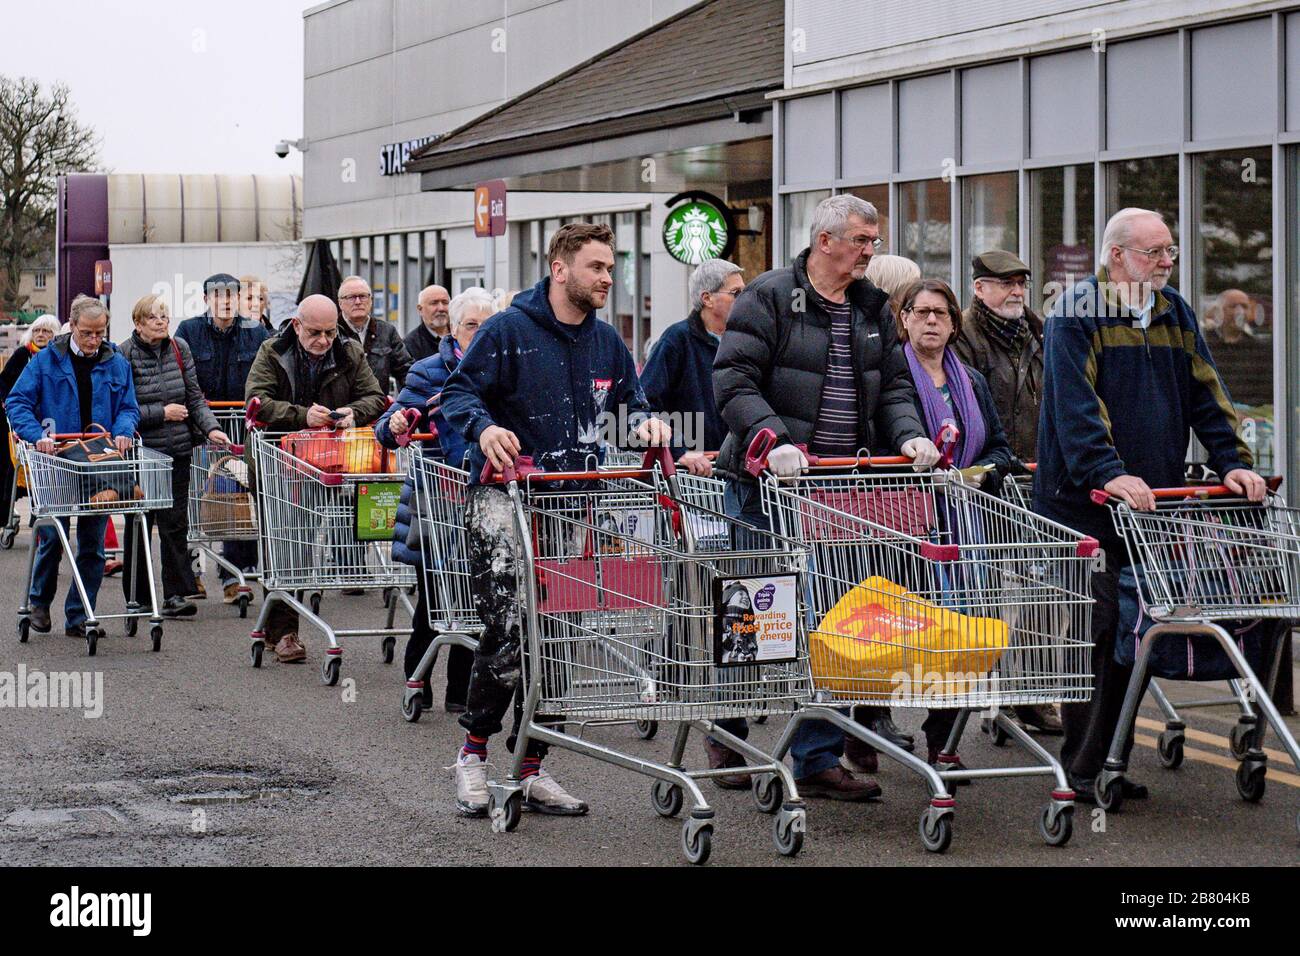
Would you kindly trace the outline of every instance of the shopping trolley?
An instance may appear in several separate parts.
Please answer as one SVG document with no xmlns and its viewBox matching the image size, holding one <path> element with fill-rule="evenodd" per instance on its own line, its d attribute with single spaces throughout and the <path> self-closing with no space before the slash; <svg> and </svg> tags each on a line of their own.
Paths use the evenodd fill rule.
<svg viewBox="0 0 1300 956">
<path fill-rule="evenodd" d="M 23 602 L 18 611 L 18 641 L 28 642 L 31 610 L 29 599 L 38 542 L 36 532 L 41 526 L 53 526 L 71 566 L 72 579 L 88 616 L 85 625 L 88 655 L 95 656 L 103 621 L 124 618 L 127 636 L 135 635 L 140 617 L 149 617 L 152 651 L 160 651 L 163 632 L 151 547 L 136 547 L 134 561 L 143 561 L 150 592 L 150 607 L 144 608 L 130 600 L 122 614 L 98 614 L 89 598 L 75 560 L 76 551 L 60 518 L 121 514 L 141 521 L 143 541 L 149 542 L 148 511 L 171 507 L 172 458 L 143 446 L 137 436 L 126 454 L 103 461 L 78 461 L 37 450 L 36 445 L 18 441 L 19 462 L 28 475 L 33 530 Z M 57 442 L 105 438 L 106 432 L 59 434 L 49 436 Z"/>
<path fill-rule="evenodd" d="M 419 721 L 423 708 L 423 689 L 442 648 L 457 645 L 475 651 L 482 628 L 473 603 L 465 537 L 464 514 L 469 473 L 442 460 L 414 452 L 410 456 L 411 473 L 414 477 L 413 521 L 418 522 L 428 623 L 435 636 L 412 674 L 406 680 L 401 709 L 405 719 L 411 722 Z M 433 436 L 417 435 L 414 440 L 432 440 Z"/>
<path fill-rule="evenodd" d="M 1229 751 L 1236 760 L 1243 760 L 1248 748 L 1248 739 L 1259 724 L 1245 685 L 1238 679 L 1228 680 L 1230 694 L 1179 702 L 1177 708 L 1165 693 L 1159 681 L 1153 678 L 1148 685 L 1148 692 L 1165 722 L 1165 726 L 1158 739 L 1157 752 L 1162 766 L 1173 771 L 1183 763 L 1186 725 L 1179 711 L 1214 707 L 1235 706 L 1240 715 L 1229 735 Z M 1027 510 L 1032 510 L 1032 485 L 1037 463 L 1025 463 L 1026 474 L 1010 474 L 1003 479 L 1002 492 L 1004 497 Z M 1216 486 L 1219 481 L 1201 465 L 1188 464 L 1187 471 L 1189 486 Z M 996 746 L 1002 746 L 1008 738 L 1001 728 L 984 719 L 980 724 Z"/>
<path fill-rule="evenodd" d="M 274 602 L 284 602 L 322 632 L 329 643 L 321 668 L 321 682 L 331 686 L 339 681 L 342 652 L 339 637 L 381 637 L 384 661 L 391 664 L 396 638 L 410 629 L 393 627 L 395 616 L 399 601 L 416 582 L 415 569 L 394 560 L 391 551 L 392 519 L 405 473 L 349 473 L 323 469 L 281 447 L 282 434 L 256 429 L 249 435 L 256 472 L 254 476 L 262 581 L 267 593 L 251 638 L 250 655 L 253 667 L 260 667 L 265 646 L 265 626 Z M 384 592 L 387 617 L 383 627 L 335 628 L 320 615 L 321 592 L 371 588 Z M 306 449 L 328 453 L 345 441 L 326 431 L 307 440 Z M 252 402 L 247 412 L 255 420 L 259 403 Z M 310 607 L 303 596 L 311 592 Z"/>
<path fill-rule="evenodd" d="M 964 779 L 1051 775 L 1056 784 L 1037 822 L 1041 836 L 1051 845 L 1064 845 L 1071 837 L 1074 794 L 1057 759 L 1000 711 L 1003 706 L 1087 700 L 1092 690 L 1089 575 L 1100 549 L 1097 542 L 964 483 L 956 469 L 927 473 L 883 471 L 883 466 L 910 466 L 909 458 L 810 458 L 809 474 L 779 481 L 764 470 L 777 436 L 766 428 L 757 435 L 747 455 L 746 468 L 760 479 L 761 501 L 777 535 L 808 548 L 809 632 L 816 699 L 796 710 L 772 756 L 783 758 L 800 723 L 824 719 L 925 778 L 932 798 L 920 817 L 920 836 L 927 851 L 942 852 L 950 845 L 955 802 L 948 785 Z M 840 708 L 861 705 L 957 709 L 954 725 L 935 767 L 849 718 Z M 956 750 L 971 712 L 982 709 L 1037 761 L 1024 767 L 960 768 Z"/>
<path fill-rule="evenodd" d="M 1139 605 L 1153 623 L 1136 648 L 1133 670 L 1109 754 L 1095 782 L 1098 806 L 1117 811 L 1123 802 L 1124 748 L 1132 729 L 1153 644 L 1159 637 L 1204 635 L 1216 640 L 1242 681 L 1247 701 L 1264 714 L 1266 725 L 1252 726 L 1241 736 L 1236 785 L 1243 800 L 1257 803 L 1265 792 L 1267 758 L 1262 747 L 1264 731 L 1271 725 L 1293 763 L 1300 769 L 1300 750 L 1271 698 L 1281 663 L 1282 640 L 1276 640 L 1266 682 L 1261 681 L 1226 627 L 1237 621 L 1294 621 L 1300 618 L 1300 509 L 1287 507 L 1275 493 L 1281 479 L 1272 479 L 1267 500 L 1256 505 L 1223 486 L 1155 489 L 1156 510 L 1141 512 L 1099 490 L 1092 493 L 1094 503 L 1107 505 L 1137 576 Z M 1169 741 L 1162 736 L 1162 749 L 1169 750 Z"/>
<path fill-rule="evenodd" d="M 28 484 L 26 472 L 20 462 L 16 445 L 17 440 L 15 434 L 10 430 L 7 453 L 13 465 L 11 480 L 8 489 L 0 489 L 0 493 L 7 495 L 9 499 L 8 520 L 0 531 L 0 549 L 11 550 L 21 525 L 20 518 L 16 510 L 19 487 L 26 488 Z"/>
<path fill-rule="evenodd" d="M 792 542 L 769 542 L 753 550 L 716 549 L 690 539 L 694 506 L 672 492 L 662 475 L 672 473 L 671 459 L 661 455 L 657 472 L 642 470 L 540 474 L 523 458 L 499 477 L 485 467 L 484 480 L 504 481 L 514 513 L 517 572 L 527 650 L 523 660 L 523 718 L 508 778 L 489 782 L 489 810 L 495 830 L 514 830 L 522 807 L 522 764 L 530 738 L 655 778 L 651 805 L 664 818 L 678 816 L 688 795 L 691 808 L 680 835 L 688 861 L 702 864 L 710 855 L 714 814 L 696 781 L 736 771 L 766 778 L 765 792 L 775 797 L 773 839 L 780 853 L 793 856 L 802 846 L 806 815 L 787 767 L 716 725 L 719 719 L 754 716 L 761 711 L 789 713 L 811 693 L 806 640 L 799 611 L 804 551 Z M 663 763 L 612 749 L 539 723 L 538 714 L 563 715 L 563 720 L 651 720 L 678 723 L 670 758 Z M 682 766 L 691 729 L 711 735 L 748 760 L 746 767 L 692 770 Z M 742 636 L 761 632 L 771 660 L 737 649 Z M 733 616 L 743 590 L 751 613 Z"/>
<path fill-rule="evenodd" d="M 220 551 L 220 545 L 227 541 L 246 541 L 255 543 L 258 539 L 255 502 L 245 459 L 246 414 L 244 402 L 217 401 L 208 403 L 221 429 L 230 440 L 230 444 L 206 443 L 195 446 L 192 453 L 188 508 L 188 545 L 234 575 L 238 590 L 237 604 L 240 618 L 245 617 L 254 594 L 248 580 L 257 578 L 257 572 L 249 573 L 226 558 Z"/>
</svg>

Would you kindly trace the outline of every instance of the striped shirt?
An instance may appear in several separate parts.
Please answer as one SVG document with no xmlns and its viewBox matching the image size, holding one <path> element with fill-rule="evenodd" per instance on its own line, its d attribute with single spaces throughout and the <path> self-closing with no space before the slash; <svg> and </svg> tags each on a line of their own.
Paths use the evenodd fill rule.
<svg viewBox="0 0 1300 956">
<path fill-rule="evenodd" d="M 859 445 L 858 410 L 858 394 L 853 370 L 851 344 L 851 303 L 833 303 L 818 295 L 817 306 L 832 320 L 829 352 L 819 411 L 810 450 L 815 454 L 826 456 L 850 456 L 856 454 Z"/>
</svg>

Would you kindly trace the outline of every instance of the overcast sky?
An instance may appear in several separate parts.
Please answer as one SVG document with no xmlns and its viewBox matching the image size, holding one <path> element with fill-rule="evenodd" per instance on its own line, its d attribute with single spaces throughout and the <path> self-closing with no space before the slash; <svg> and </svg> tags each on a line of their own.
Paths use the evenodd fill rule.
<svg viewBox="0 0 1300 956">
<path fill-rule="evenodd" d="M 295 139 L 302 135 L 303 11 L 320 0 L 0 0 L 1 74 L 33 76 L 45 84 L 67 82 L 81 122 L 100 134 L 100 162 L 112 172 L 301 174 L 301 157 L 295 150 L 283 161 L 271 149 L 280 138 Z"/>
</svg>

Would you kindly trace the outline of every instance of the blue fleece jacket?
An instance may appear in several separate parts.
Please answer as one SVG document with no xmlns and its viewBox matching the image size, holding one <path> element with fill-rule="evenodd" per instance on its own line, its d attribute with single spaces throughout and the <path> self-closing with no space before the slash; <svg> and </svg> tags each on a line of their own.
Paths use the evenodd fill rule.
<svg viewBox="0 0 1300 956">
<path fill-rule="evenodd" d="M 244 401 L 246 383 L 249 372 L 260 346 L 271 335 L 260 323 L 236 319 L 230 327 L 223 331 L 217 328 L 210 314 L 189 318 L 180 323 L 174 336 L 183 340 L 190 346 L 200 387 L 208 401 Z"/>
<path fill-rule="evenodd" d="M 76 433 L 82 430 L 78 387 L 70 353 L 70 334 L 57 337 L 31 358 L 4 403 L 12 431 L 24 441 L 35 443 L 47 433 L 46 423 L 52 423 L 54 433 Z M 103 342 L 98 352 L 96 364 L 91 369 L 91 421 L 108 429 L 115 436 L 130 436 L 135 433 L 140 419 L 130 363 L 113 343 Z"/>
<path fill-rule="evenodd" d="M 696 309 L 684 320 L 668 327 L 655 346 L 641 374 L 642 386 L 652 409 L 663 412 L 702 416 L 703 432 L 692 435 L 692 451 L 717 451 L 728 432 L 716 406 L 713 389 L 713 365 L 720 342 L 705 327 L 699 313 Z M 685 444 L 675 439 L 688 437 L 675 426 L 672 453 L 677 459 L 688 450 Z"/>
<path fill-rule="evenodd" d="M 386 410 L 374 426 L 377 438 L 386 447 L 397 448 L 398 444 L 388 425 L 394 410 L 414 408 L 423 414 L 429 412 L 429 399 L 436 399 L 434 414 L 421 420 L 414 430 L 423 430 L 423 422 L 431 420 L 438 432 L 440 451 L 450 465 L 461 467 L 467 446 L 462 436 L 449 426 L 441 412 L 440 393 L 447 378 L 460 362 L 455 353 L 455 339 L 450 335 L 443 338 L 438 352 L 416 362 L 408 372 L 403 387 L 394 403 Z M 421 555 L 406 546 L 413 515 L 414 477 L 408 474 L 403 486 L 394 525 L 392 552 L 394 558 L 405 563 L 418 566 L 422 563 Z M 436 450 L 420 445 L 420 453 L 438 457 Z"/>
<path fill-rule="evenodd" d="M 548 301 L 549 276 L 515 297 L 510 308 L 490 318 L 476 335 L 457 368 L 448 378 L 442 392 L 442 412 L 449 424 L 469 442 L 471 482 L 477 482 L 485 461 L 478 444 L 481 433 L 493 424 L 513 432 L 519 440 L 522 455 L 532 456 L 538 466 L 549 471 L 582 470 L 589 455 L 598 455 L 604 413 L 618 416 L 621 406 L 628 429 L 634 429 L 649 413 L 632 357 L 617 331 L 590 312 L 579 325 L 571 326 L 558 322 Z M 621 442 L 625 435 L 609 435 Z"/>
<path fill-rule="evenodd" d="M 1152 488 L 1183 486 L 1186 453 L 1192 431 L 1209 452 L 1209 465 L 1219 474 L 1253 465 L 1250 451 L 1237 434 L 1237 415 L 1189 304 L 1169 286 L 1156 294 L 1149 328 L 1141 329 L 1134 313 L 1121 305 L 1102 270 L 1063 293 L 1046 321 L 1044 383 L 1038 435 L 1038 467 L 1034 483 L 1034 510 L 1101 541 L 1110 556 L 1124 563 L 1124 550 L 1105 507 L 1092 504 L 1089 493 L 1124 473 L 1141 478 Z"/>
</svg>

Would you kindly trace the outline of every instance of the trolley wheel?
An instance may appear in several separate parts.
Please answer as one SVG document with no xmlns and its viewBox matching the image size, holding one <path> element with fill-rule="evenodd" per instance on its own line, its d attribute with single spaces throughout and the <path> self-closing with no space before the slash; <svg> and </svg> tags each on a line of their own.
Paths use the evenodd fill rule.
<svg viewBox="0 0 1300 956">
<path fill-rule="evenodd" d="M 933 853 L 943 853 L 949 848 L 952 838 L 952 819 L 950 815 L 945 815 L 933 820 L 929 807 L 921 815 L 919 825 L 919 831 L 922 843 L 926 850 Z"/>
<path fill-rule="evenodd" d="M 383 639 L 381 648 L 384 664 L 392 664 L 394 657 L 395 642 L 396 638 L 393 636 L 388 636 Z"/>
<path fill-rule="evenodd" d="M 1239 761 L 1244 760 L 1253 743 L 1252 737 L 1257 725 L 1240 721 L 1233 726 L 1229 736 L 1230 751 L 1233 757 Z"/>
<path fill-rule="evenodd" d="M 769 814 L 774 813 L 779 809 L 783 801 L 783 788 L 779 777 L 774 774 L 755 774 L 751 779 L 751 788 L 756 807 L 761 813 Z"/>
<path fill-rule="evenodd" d="M 1115 779 L 1105 786 L 1101 785 L 1101 775 L 1099 774 L 1094 784 L 1094 790 L 1097 806 L 1108 812 L 1119 812 L 1124 802 L 1123 791 L 1123 778 L 1121 777 Z"/>
<path fill-rule="evenodd" d="M 658 722 L 654 720 L 637 720 L 635 725 L 638 736 L 643 740 L 651 740 L 655 738 L 658 730 Z"/>
<path fill-rule="evenodd" d="M 322 664 L 321 671 L 321 679 L 322 683 L 328 686 L 333 686 L 337 685 L 339 679 L 341 666 L 341 658 L 337 656 L 327 656 Z"/>
<path fill-rule="evenodd" d="M 250 646 L 250 655 L 251 663 L 254 668 L 260 668 L 262 664 L 264 650 L 265 644 L 261 641 L 253 641 Z"/>
<path fill-rule="evenodd" d="M 1049 846 L 1065 846 L 1072 837 L 1074 806 L 1067 806 L 1063 808 L 1053 816 L 1054 804 L 1047 804 L 1039 818 L 1038 825 L 1039 833 Z"/>
<path fill-rule="evenodd" d="M 240 618 L 246 618 L 248 611 L 250 599 L 248 594 L 240 594 L 237 601 Z"/>
<path fill-rule="evenodd" d="M 681 810 L 683 805 L 683 792 L 681 786 L 657 779 L 652 786 L 651 798 L 653 807 L 660 816 L 667 818 L 675 817 Z"/>
<path fill-rule="evenodd" d="M 490 791 L 488 813 L 494 832 L 511 832 L 515 830 L 520 820 L 522 809 L 522 791 L 516 790 L 509 793 L 505 801 L 504 807 L 498 805 L 496 798 Z"/>
<path fill-rule="evenodd" d="M 419 721 L 423 711 L 423 706 L 422 693 L 417 692 L 413 695 L 407 694 L 403 696 L 401 704 L 401 712 L 404 719 L 408 722 L 415 723 Z"/>
<path fill-rule="evenodd" d="M 5 527 L 0 533 L 0 548 L 7 550 L 11 550 L 15 542 L 17 530 L 13 528 Z"/>
<path fill-rule="evenodd" d="M 161 649 L 163 634 L 163 629 L 161 625 L 155 624 L 150 628 L 150 635 L 153 652 L 159 652 Z"/>
<path fill-rule="evenodd" d="M 1171 770 L 1176 769 L 1184 762 L 1184 736 L 1182 732 L 1163 731 L 1158 738 L 1158 754 L 1160 761 L 1164 767 Z"/>
<path fill-rule="evenodd" d="M 321 596 L 320 592 L 315 592 L 310 596 L 309 603 L 310 607 L 313 613 L 319 615 L 321 600 Z"/>
<path fill-rule="evenodd" d="M 1266 786 L 1266 776 L 1267 768 L 1265 764 L 1254 762 L 1243 762 L 1238 767 L 1236 775 L 1236 783 L 1239 794 L 1243 800 L 1253 803 L 1257 802 L 1263 797 Z"/>
<path fill-rule="evenodd" d="M 137 635 L 138 629 L 138 618 L 132 617 L 127 619 L 125 626 L 125 632 L 127 637 L 133 637 Z"/>
<path fill-rule="evenodd" d="M 785 811 L 775 817 L 773 823 L 773 842 L 778 852 L 785 857 L 793 857 L 798 855 L 803 847 L 806 818 L 803 809 L 793 811 Z"/>
<path fill-rule="evenodd" d="M 691 821 L 688 820 L 683 826 L 681 839 L 683 852 L 688 862 L 698 865 L 704 864 L 710 856 L 713 827 L 711 823 L 706 823 L 700 826 L 691 834 Z"/>
<path fill-rule="evenodd" d="M 18 639 L 20 643 L 27 643 L 29 639 L 30 627 L 30 619 L 26 617 L 20 617 L 17 623 L 17 627 Z"/>
<path fill-rule="evenodd" d="M 99 634 L 97 628 L 87 628 L 86 632 L 87 650 L 88 656 L 96 656 L 97 644 L 99 638 Z"/>
</svg>

